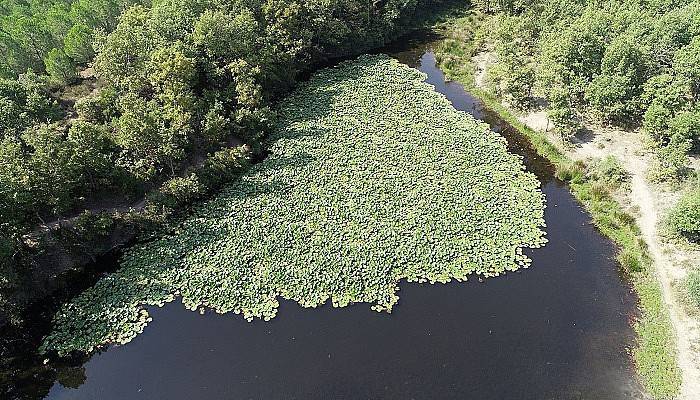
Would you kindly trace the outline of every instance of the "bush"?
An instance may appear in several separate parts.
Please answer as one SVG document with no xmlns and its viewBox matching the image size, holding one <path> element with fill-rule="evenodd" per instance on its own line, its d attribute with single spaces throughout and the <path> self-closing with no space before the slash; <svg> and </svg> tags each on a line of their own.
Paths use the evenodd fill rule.
<svg viewBox="0 0 700 400">
<path fill-rule="evenodd" d="M 684 288 L 686 291 L 687 297 L 690 303 L 694 306 L 700 308 L 700 270 L 696 270 L 689 273 L 684 282 Z"/>
<path fill-rule="evenodd" d="M 592 164 L 588 174 L 589 178 L 600 181 L 610 187 L 616 188 L 628 182 L 630 178 L 629 173 L 624 168 L 618 159 L 615 156 L 611 155 L 598 160 Z"/>
<path fill-rule="evenodd" d="M 89 211 L 83 211 L 74 221 L 72 228 L 72 233 L 76 235 L 82 242 L 89 243 L 99 238 L 108 236 L 110 234 L 114 221 L 112 217 L 107 213 L 93 213 Z"/>
<path fill-rule="evenodd" d="M 700 107 L 696 107 L 694 110 L 677 113 L 669 123 L 670 132 L 672 141 L 691 141 L 693 147 L 698 148 L 698 144 L 700 144 Z"/>
<path fill-rule="evenodd" d="M 2 293 L 14 287 L 17 277 L 15 269 L 14 270 L 13 256 L 16 251 L 14 241 L 12 238 L 0 234 L 0 298 L 2 297 Z M 0 300 L 0 304 L 2 304 L 2 300 Z"/>
<path fill-rule="evenodd" d="M 667 145 L 659 147 L 656 152 L 656 159 L 652 164 L 648 173 L 648 178 L 652 181 L 656 182 L 671 181 L 678 181 L 685 177 L 688 171 L 688 153 L 692 146 L 691 140 L 684 140 L 680 141 L 675 138 Z"/>
<path fill-rule="evenodd" d="M 152 229 L 165 222 L 166 218 L 176 213 L 178 209 L 185 207 L 197 200 L 201 199 L 204 195 L 218 190 L 225 184 L 232 181 L 251 165 L 249 146 L 242 146 L 235 148 L 225 148 L 216 152 L 208 157 L 204 164 L 186 177 L 175 177 L 167 181 L 157 190 L 148 194 L 143 216 L 138 218 L 138 223 L 144 226 L 151 224 L 156 224 L 149 229 Z"/>
<path fill-rule="evenodd" d="M 582 183 L 585 176 L 586 166 L 580 160 L 575 162 L 569 163 L 558 168 L 556 172 L 556 177 L 561 180 L 570 182 L 575 183 Z"/>
<path fill-rule="evenodd" d="M 152 204 L 165 212 L 170 212 L 178 207 L 189 203 L 199 198 L 203 194 L 204 189 L 194 173 L 186 177 L 176 177 L 169 180 L 164 183 L 159 190 L 149 195 L 149 199 Z"/>
<path fill-rule="evenodd" d="M 246 145 L 234 148 L 225 148 L 216 152 L 206 160 L 205 165 L 196 173 L 200 180 L 207 190 L 216 190 L 224 183 L 234 178 L 251 165 L 250 151 Z"/>
<path fill-rule="evenodd" d="M 617 258 L 624 270 L 628 272 L 639 272 L 644 270 L 643 256 L 641 254 L 637 249 L 626 247 L 618 254 Z"/>
<path fill-rule="evenodd" d="M 673 232 L 682 236 L 692 241 L 700 241 L 700 187 L 696 187 L 684 194 L 675 207 L 671 211 L 668 216 L 667 223 L 669 227 Z"/>
</svg>

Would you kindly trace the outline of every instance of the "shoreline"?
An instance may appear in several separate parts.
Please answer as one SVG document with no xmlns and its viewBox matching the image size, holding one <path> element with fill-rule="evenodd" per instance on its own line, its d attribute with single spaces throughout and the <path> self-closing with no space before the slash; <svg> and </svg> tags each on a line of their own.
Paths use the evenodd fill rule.
<svg viewBox="0 0 700 400">
<path fill-rule="evenodd" d="M 646 202 L 635 215 L 630 215 L 614 193 L 609 190 L 602 190 L 596 181 L 586 175 L 586 166 L 584 159 L 570 150 L 559 148 L 548 134 L 539 131 L 512 110 L 502 104 L 501 100 L 482 89 L 477 83 L 480 74 L 472 60 L 472 52 L 476 46 L 458 38 L 446 44 L 451 32 L 459 31 L 464 28 L 453 20 L 437 28 L 447 36 L 435 50 L 439 65 L 448 79 L 456 81 L 522 134 L 539 154 L 546 158 L 554 165 L 558 177 L 567 182 L 572 193 L 591 214 L 596 227 L 620 248 L 618 259 L 639 298 L 640 318 L 632 324 L 638 335 L 637 344 L 630 350 L 639 377 L 647 391 L 657 399 L 671 398 L 690 399 L 700 393 L 700 367 L 694 363 L 692 336 L 687 317 L 673 292 L 672 279 L 668 270 L 669 261 L 658 238 L 657 225 L 658 215 L 652 202 Z M 635 169 L 632 173 L 632 193 L 628 198 L 633 207 L 641 195 L 651 196 L 650 189 L 646 183 L 642 171 Z M 597 149 L 596 156 L 604 156 L 610 154 L 603 149 Z M 626 169 L 630 169 L 628 163 L 624 162 Z"/>
</svg>

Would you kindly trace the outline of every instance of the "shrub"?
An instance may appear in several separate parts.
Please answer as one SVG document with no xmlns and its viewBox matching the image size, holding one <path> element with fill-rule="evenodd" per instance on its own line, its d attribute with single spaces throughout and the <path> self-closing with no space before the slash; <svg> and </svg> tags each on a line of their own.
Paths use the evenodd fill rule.
<svg viewBox="0 0 700 400">
<path fill-rule="evenodd" d="M 690 111 L 686 111 L 676 114 L 672 120 L 670 120 L 669 125 L 672 141 L 691 141 L 693 147 L 697 148 L 700 143 L 700 108 L 696 108 Z"/>
<path fill-rule="evenodd" d="M 684 282 L 684 289 L 686 290 L 686 294 L 689 301 L 693 306 L 700 308 L 700 270 L 696 270 L 689 273 Z"/>
<path fill-rule="evenodd" d="M 690 240 L 695 241 L 700 240 L 700 187 L 696 187 L 684 194 L 675 207 L 671 211 L 668 216 L 667 223 L 670 228 L 673 232 L 683 236 Z"/>
<path fill-rule="evenodd" d="M 629 181 L 630 177 L 628 172 L 624 168 L 618 159 L 615 156 L 611 155 L 598 160 L 592 164 L 588 174 L 590 178 L 600 181 L 610 187 L 617 188 Z"/>
<path fill-rule="evenodd" d="M 198 178 L 194 173 L 186 177 L 176 177 L 169 180 L 164 183 L 161 188 L 148 198 L 157 205 L 173 209 L 181 205 L 187 204 L 198 198 L 203 194 L 204 190 Z"/>
<path fill-rule="evenodd" d="M 688 170 L 688 153 L 692 146 L 691 140 L 677 140 L 674 138 L 668 145 L 659 147 L 656 152 L 656 159 L 652 164 L 648 173 L 648 178 L 652 181 L 658 182 L 667 181 L 678 181 L 684 177 Z"/>
<path fill-rule="evenodd" d="M 176 177 L 167 181 L 157 190 L 148 194 L 143 217 L 138 219 L 140 224 L 159 224 L 164 222 L 166 217 L 173 215 L 178 208 L 184 207 L 203 197 L 207 193 L 214 192 L 237 177 L 250 166 L 250 152 L 247 145 L 235 148 L 226 148 L 218 151 L 211 155 L 200 168 L 196 169 L 188 177 Z"/>
<path fill-rule="evenodd" d="M 74 220 L 72 232 L 80 238 L 85 243 L 91 242 L 101 237 L 105 237 L 109 235 L 114 222 L 112 217 L 106 212 L 96 213 L 85 211 Z"/>
<path fill-rule="evenodd" d="M 625 247 L 618 255 L 617 258 L 624 270 L 630 272 L 639 272 L 644 270 L 643 258 L 640 252 L 635 249 L 629 247 Z"/>
<path fill-rule="evenodd" d="M 12 238 L 0 234 L 0 323 L 3 318 L 11 320 L 18 319 L 18 311 L 17 307 L 11 299 L 11 294 L 16 288 L 19 283 L 19 276 L 16 263 L 13 256 L 16 250 L 15 244 Z"/>
<path fill-rule="evenodd" d="M 556 177 L 561 180 L 570 182 L 575 183 L 581 183 L 585 176 L 586 166 L 580 160 L 575 162 L 569 163 L 558 168 L 556 172 Z"/>
<path fill-rule="evenodd" d="M 225 148 L 216 152 L 210 156 L 200 170 L 197 171 L 197 176 L 207 190 L 217 190 L 222 184 L 231 180 L 247 169 L 250 164 L 250 152 L 247 146 L 241 146 L 233 148 Z"/>
</svg>

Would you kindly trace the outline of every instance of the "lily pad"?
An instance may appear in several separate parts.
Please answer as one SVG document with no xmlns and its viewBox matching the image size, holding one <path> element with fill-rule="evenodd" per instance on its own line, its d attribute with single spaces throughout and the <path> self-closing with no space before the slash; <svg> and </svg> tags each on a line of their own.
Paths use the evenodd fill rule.
<svg viewBox="0 0 700 400">
<path fill-rule="evenodd" d="M 62 308 L 55 317 L 55 329 L 44 341 L 43 349 L 63 354 L 76 350 L 88 351 L 106 343 L 126 343 L 142 331 L 150 319 L 144 308 L 149 305 L 161 305 L 178 297 L 192 310 L 204 308 L 241 314 L 247 319 L 275 317 L 280 296 L 307 307 L 316 307 L 330 300 L 335 307 L 368 302 L 378 311 L 390 311 L 398 300 L 397 292 L 399 280 L 436 283 L 467 279 L 472 273 L 489 278 L 530 265 L 522 250 L 544 245 L 544 197 L 535 176 L 525 170 L 521 158 L 507 152 L 505 140 L 465 113 L 453 109 L 448 100 L 423 81 L 426 76 L 386 56 L 367 56 L 321 71 L 281 103 L 279 124 L 269 138 L 270 156 L 197 210 L 171 235 L 130 249 L 124 256 L 120 268 Z"/>
</svg>

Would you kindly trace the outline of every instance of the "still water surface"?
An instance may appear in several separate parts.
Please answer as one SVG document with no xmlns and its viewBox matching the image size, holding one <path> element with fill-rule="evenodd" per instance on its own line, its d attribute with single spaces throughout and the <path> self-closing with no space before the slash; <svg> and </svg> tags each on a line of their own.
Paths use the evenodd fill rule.
<svg viewBox="0 0 700 400">
<path fill-rule="evenodd" d="M 107 349 L 85 361 L 53 369 L 34 382 L 30 373 L 5 392 L 12 398 L 43 399 L 169 399 L 471 399 L 479 400 L 536 399 L 610 399 L 643 398 L 627 352 L 635 338 L 628 321 L 634 316 L 636 298 L 618 274 L 614 247 L 596 231 L 587 215 L 569 193 L 565 185 L 553 177 L 551 166 L 535 154 L 520 136 L 456 83 L 446 83 L 431 51 L 431 38 L 414 34 L 383 50 L 428 74 L 428 82 L 448 97 L 455 107 L 485 121 L 508 139 L 511 151 L 523 155 L 528 169 L 538 175 L 547 198 L 546 222 L 549 241 L 546 247 L 527 252 L 533 260 L 531 268 L 494 279 L 442 285 L 401 284 L 400 301 L 391 314 L 374 312 L 365 303 L 338 310 L 327 305 L 318 309 L 304 309 L 294 303 L 283 301 L 275 320 L 246 323 L 240 316 L 190 313 L 177 302 L 149 310 L 154 320 L 131 344 Z"/>
</svg>

